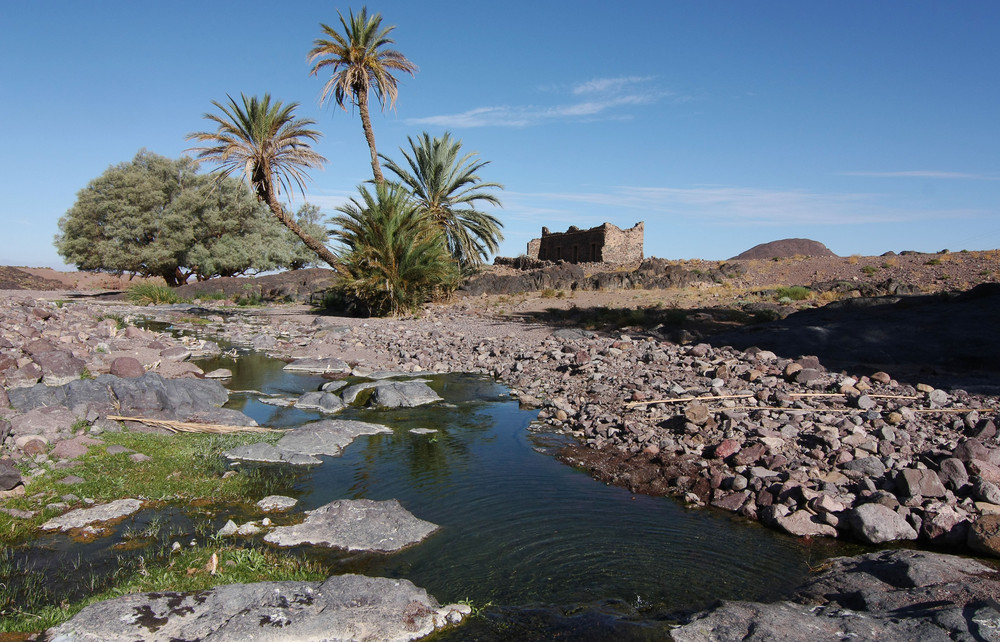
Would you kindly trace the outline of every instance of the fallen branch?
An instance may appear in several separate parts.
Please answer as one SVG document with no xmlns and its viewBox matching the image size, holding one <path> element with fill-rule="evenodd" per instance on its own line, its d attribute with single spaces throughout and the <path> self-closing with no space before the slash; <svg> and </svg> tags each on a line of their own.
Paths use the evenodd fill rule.
<svg viewBox="0 0 1000 642">
<path fill-rule="evenodd" d="M 148 418 L 122 416 L 118 415 L 108 415 L 107 419 L 122 421 L 131 421 L 164 428 L 176 433 L 181 432 L 223 434 L 239 432 L 283 432 L 279 429 L 257 426 L 238 426 L 218 424 L 209 424 Z"/>
<path fill-rule="evenodd" d="M 750 398 L 754 396 L 753 394 L 742 394 L 740 395 L 722 395 L 716 396 L 710 395 L 694 397 L 687 397 L 629 402 L 624 405 L 628 408 L 636 407 L 642 405 L 648 405 L 670 403 L 683 403 L 691 401 L 729 399 Z"/>
</svg>

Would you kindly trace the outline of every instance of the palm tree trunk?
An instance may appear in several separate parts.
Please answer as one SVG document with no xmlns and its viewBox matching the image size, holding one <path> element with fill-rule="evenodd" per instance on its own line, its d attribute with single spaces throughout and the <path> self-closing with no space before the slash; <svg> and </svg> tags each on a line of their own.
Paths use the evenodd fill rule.
<svg viewBox="0 0 1000 642">
<path fill-rule="evenodd" d="M 368 96 L 367 91 L 358 93 L 358 104 L 365 136 L 367 142 L 370 149 L 371 159 L 371 163 L 375 180 L 377 184 L 382 184 L 385 180 L 380 168 L 376 148 L 374 136 L 369 114 L 368 103 Z"/>
<path fill-rule="evenodd" d="M 288 215 L 272 193 L 269 190 L 266 194 L 266 201 L 272 212 L 280 222 L 302 240 L 304 244 L 335 270 L 340 271 L 339 262 L 334 254 L 321 242 L 307 233 Z"/>
</svg>

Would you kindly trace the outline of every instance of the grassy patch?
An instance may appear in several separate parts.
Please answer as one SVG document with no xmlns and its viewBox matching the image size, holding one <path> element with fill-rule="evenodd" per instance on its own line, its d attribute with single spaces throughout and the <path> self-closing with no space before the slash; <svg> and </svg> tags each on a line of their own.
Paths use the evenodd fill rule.
<svg viewBox="0 0 1000 642">
<path fill-rule="evenodd" d="M 874 275 L 877 271 L 876 267 L 872 265 L 866 265 L 860 269 L 865 275 L 870 276 Z"/>
<path fill-rule="evenodd" d="M 800 301 L 808 299 L 811 293 L 810 289 L 803 286 L 790 286 L 788 287 L 780 287 L 775 290 L 775 298 L 779 300 L 783 299 L 787 299 L 791 301 Z"/>
<path fill-rule="evenodd" d="M 261 469 L 248 467 L 238 475 L 223 479 L 222 475 L 229 469 L 220 452 L 242 445 L 262 441 L 276 442 L 281 434 L 242 433 L 227 435 L 188 433 L 165 435 L 124 431 L 101 435 L 106 446 L 116 444 L 151 457 L 149 461 L 134 463 L 127 452 L 108 456 L 104 447 L 94 445 L 79 465 L 67 471 L 51 471 L 44 475 L 27 479 L 25 496 L 7 499 L 4 507 L 37 512 L 33 519 L 17 519 L 0 512 L 0 544 L 10 545 L 31 536 L 40 524 L 61 512 L 45 508 L 48 503 L 59 502 L 67 487 L 57 483 L 70 472 L 87 481 L 73 486 L 74 494 L 103 503 L 117 499 L 136 497 L 157 501 L 190 501 L 207 498 L 220 502 L 256 499 L 288 487 L 292 473 L 282 473 L 280 469 Z"/>
<path fill-rule="evenodd" d="M 124 318 L 121 314 L 113 313 L 103 313 L 96 317 L 98 321 L 111 320 L 114 322 L 116 330 L 121 330 L 125 328 L 127 324 Z"/>
<path fill-rule="evenodd" d="M 143 283 L 132 286 L 125 293 L 127 300 L 134 304 L 139 305 L 173 304 L 181 301 L 180 297 L 168 286 L 147 283 Z"/>
</svg>

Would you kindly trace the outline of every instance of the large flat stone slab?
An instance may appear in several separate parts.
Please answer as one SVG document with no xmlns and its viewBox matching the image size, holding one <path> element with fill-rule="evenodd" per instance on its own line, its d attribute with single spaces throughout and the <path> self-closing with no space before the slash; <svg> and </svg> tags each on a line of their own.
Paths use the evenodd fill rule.
<svg viewBox="0 0 1000 642">
<path fill-rule="evenodd" d="M 143 501 L 136 499 L 120 499 L 101 505 L 88 508 L 76 509 L 49 520 L 41 525 L 41 529 L 51 531 L 66 531 L 87 526 L 92 524 L 113 521 L 130 515 L 139 511 L 143 505 Z"/>
<path fill-rule="evenodd" d="M 334 358 L 300 358 L 293 361 L 284 366 L 282 370 L 293 372 L 303 372 L 315 374 L 346 374 L 351 372 L 351 368 L 347 363 L 340 359 Z"/>
<path fill-rule="evenodd" d="M 313 422 L 288 432 L 276 445 L 281 449 L 314 455 L 340 456 L 344 448 L 360 435 L 367 435 L 385 433 L 393 433 L 391 429 L 383 425 L 351 420 L 323 420 L 317 422 Z"/>
<path fill-rule="evenodd" d="M 419 542 L 438 529 L 437 525 L 417 518 L 408 511 L 396 500 L 377 501 L 362 499 L 358 500 L 338 500 L 306 513 L 307 519 L 300 524 L 275 528 L 264 537 L 265 541 L 278 546 L 288 547 L 304 544 L 363 551 L 392 552 Z"/>
<path fill-rule="evenodd" d="M 406 580 L 341 574 L 320 582 L 270 582 L 219 586 L 208 590 L 189 593 L 167 592 L 128 595 L 88 606 L 66 623 L 47 632 L 52 642 L 93 642 L 113 640 L 143 640 L 149 642 L 192 640 L 219 642 L 255 640 L 278 642 L 311 640 L 406 641 L 421 638 L 446 625 L 459 623 L 470 611 L 469 607 L 455 604 L 443 607 L 423 589 Z"/>
<path fill-rule="evenodd" d="M 318 465 L 323 461 L 310 455 L 296 451 L 291 451 L 262 442 L 238 447 L 223 452 L 223 456 L 234 461 L 239 461 L 263 463 L 280 463 L 294 465 Z"/>
</svg>

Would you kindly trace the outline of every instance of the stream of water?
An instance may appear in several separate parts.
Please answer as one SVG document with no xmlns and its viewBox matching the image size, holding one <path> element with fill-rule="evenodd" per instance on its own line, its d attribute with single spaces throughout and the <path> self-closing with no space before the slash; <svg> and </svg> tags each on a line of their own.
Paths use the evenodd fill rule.
<svg viewBox="0 0 1000 642">
<path fill-rule="evenodd" d="M 467 599 L 484 614 L 440 639 L 547 639 L 640 640 L 663 639 L 673 612 L 703 607 L 719 599 L 768 599 L 801 583 L 812 564 L 835 552 L 836 544 L 808 542 L 784 536 L 714 510 L 690 510 L 672 499 L 643 496 L 601 483 L 555 459 L 551 454 L 566 438 L 533 429 L 536 412 L 521 409 L 494 380 L 474 375 L 434 375 L 430 383 L 446 403 L 415 409 L 377 411 L 351 408 L 336 416 L 388 425 L 394 434 L 359 437 L 339 458 L 331 458 L 301 477 L 294 490 L 306 510 L 341 498 L 398 499 L 412 514 L 440 525 L 442 529 L 422 543 L 394 555 L 312 551 L 335 571 L 407 578 L 445 603 Z M 229 388 L 295 396 L 322 384 L 323 378 L 285 373 L 280 362 L 254 353 L 236 361 L 201 362 L 202 368 L 228 367 L 235 372 Z M 253 396 L 234 396 L 230 404 L 265 425 L 292 427 L 317 418 L 318 414 L 266 405 Z M 436 434 L 412 434 L 411 428 L 434 428 Z"/>
</svg>

